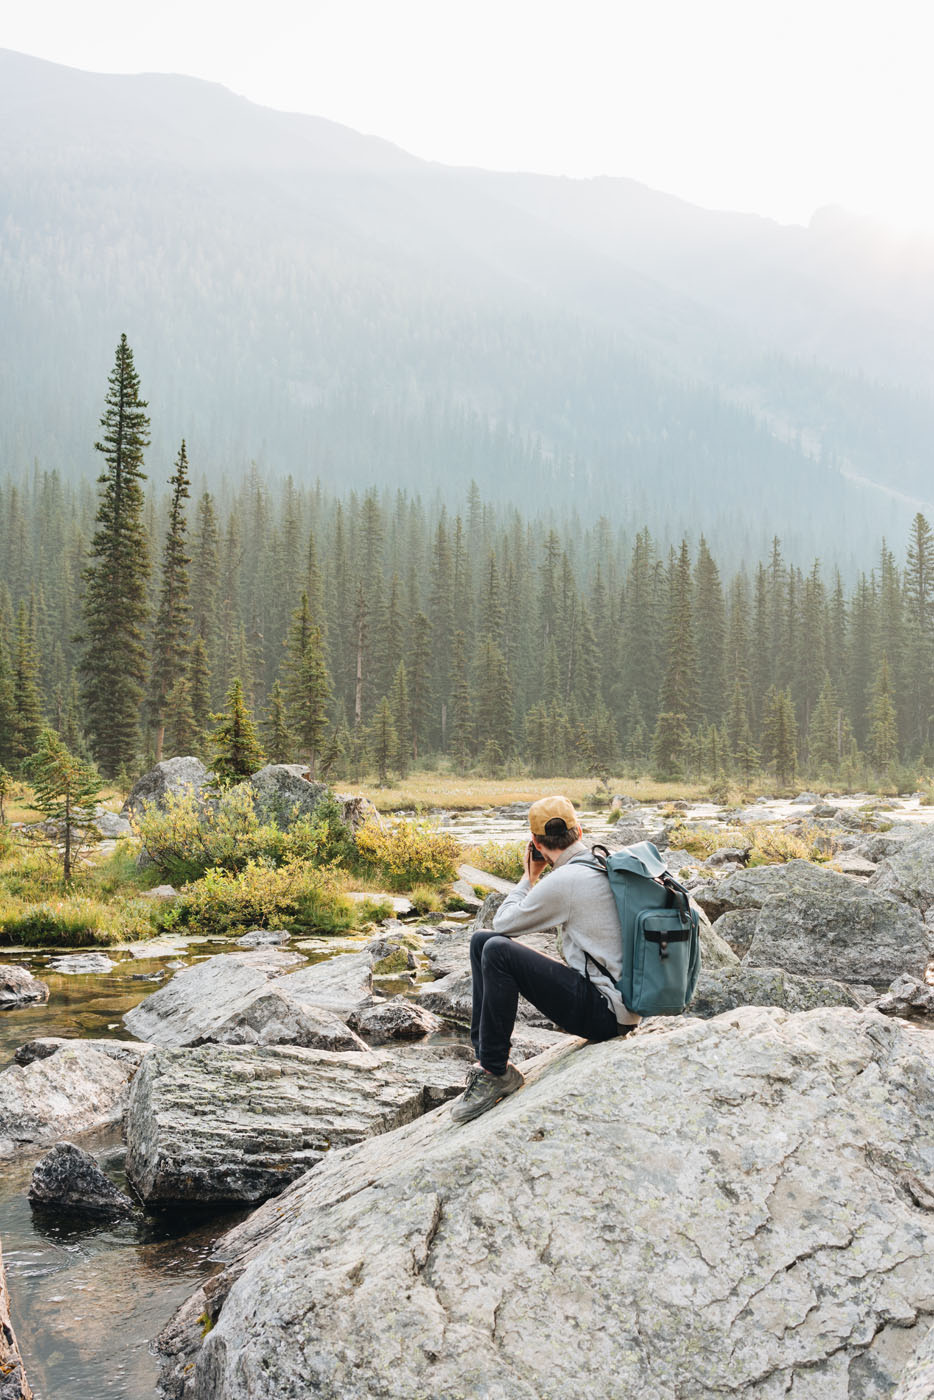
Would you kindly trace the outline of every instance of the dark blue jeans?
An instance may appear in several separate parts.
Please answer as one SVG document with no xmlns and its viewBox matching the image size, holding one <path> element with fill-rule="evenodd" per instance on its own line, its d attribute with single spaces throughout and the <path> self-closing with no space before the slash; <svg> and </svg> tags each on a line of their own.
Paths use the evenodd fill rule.
<svg viewBox="0 0 934 1400">
<path fill-rule="evenodd" d="M 489 1072 L 499 1075 L 505 1073 L 520 993 L 550 1020 L 568 1033 L 597 1041 L 617 1036 L 621 1028 L 607 1001 L 592 982 L 565 964 L 485 928 L 474 933 L 471 939 L 472 1001 L 471 1039 L 479 1062 Z"/>
</svg>

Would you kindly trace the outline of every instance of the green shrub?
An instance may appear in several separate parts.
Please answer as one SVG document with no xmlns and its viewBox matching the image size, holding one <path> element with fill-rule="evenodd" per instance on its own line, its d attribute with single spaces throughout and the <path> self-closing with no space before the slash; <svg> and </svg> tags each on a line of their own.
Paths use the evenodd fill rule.
<svg viewBox="0 0 934 1400">
<path fill-rule="evenodd" d="M 342 820 L 340 808 L 333 796 L 325 796 L 311 817 L 301 816 L 284 829 L 273 819 L 259 820 L 249 791 L 235 787 L 208 803 L 199 802 L 192 793 L 169 797 L 164 808 L 150 807 L 135 824 L 143 845 L 162 873 L 177 884 L 199 879 L 209 868 L 237 872 L 252 862 L 261 862 L 278 867 L 302 860 L 317 865 L 344 863 L 351 858 L 354 848 L 351 834 Z"/>
<path fill-rule="evenodd" d="M 0 870 L 0 890 L 26 902 L 60 899 L 62 891 L 61 870 L 54 853 L 37 846 L 16 846 Z"/>
<path fill-rule="evenodd" d="M 357 834 L 357 849 L 360 857 L 370 869 L 374 876 L 385 882 L 392 891 L 407 890 L 418 884 L 439 885 L 455 879 L 457 865 L 461 859 L 461 847 L 452 835 L 420 823 L 398 819 L 380 824 L 368 821 Z"/>
<path fill-rule="evenodd" d="M 519 881 L 523 874 L 523 864 L 526 842 L 502 843 L 490 840 L 479 846 L 471 847 L 464 855 L 468 863 L 487 873 L 515 883 Z"/>
<path fill-rule="evenodd" d="M 437 887 L 423 883 L 414 885 L 409 892 L 409 898 L 416 911 L 420 915 L 440 913 L 443 907 L 443 902 Z"/>
<path fill-rule="evenodd" d="M 73 947 L 109 945 L 126 940 L 134 940 L 151 936 L 153 929 L 149 910 L 143 905 L 131 901 L 117 908 L 82 896 L 75 896 L 39 903 L 28 903 L 17 898 L 0 896 L 0 937 L 3 941 L 42 946 Z"/>
<path fill-rule="evenodd" d="M 354 927 L 360 914 L 350 899 L 336 888 L 332 877 L 297 860 L 279 867 L 251 860 L 241 870 L 231 871 L 216 867 L 209 869 L 203 878 L 185 890 L 177 906 L 177 921 L 200 933 L 223 933 L 237 928 L 278 926 L 334 932 Z"/>
</svg>

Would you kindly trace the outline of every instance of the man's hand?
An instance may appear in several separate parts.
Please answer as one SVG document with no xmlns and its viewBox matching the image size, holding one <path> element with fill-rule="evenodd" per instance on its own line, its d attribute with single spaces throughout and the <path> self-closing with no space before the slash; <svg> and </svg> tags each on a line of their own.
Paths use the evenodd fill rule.
<svg viewBox="0 0 934 1400">
<path fill-rule="evenodd" d="M 524 856 L 524 872 L 530 884 L 534 886 L 547 866 L 547 862 L 543 860 L 533 860 L 532 855 L 534 848 L 533 842 L 529 841 Z"/>
</svg>

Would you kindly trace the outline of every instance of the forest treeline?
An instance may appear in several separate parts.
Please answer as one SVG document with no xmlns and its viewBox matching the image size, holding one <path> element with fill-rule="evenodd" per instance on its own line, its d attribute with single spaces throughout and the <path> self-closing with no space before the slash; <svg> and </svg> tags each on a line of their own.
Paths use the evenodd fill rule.
<svg viewBox="0 0 934 1400">
<path fill-rule="evenodd" d="M 807 570 L 786 561 L 778 538 L 761 562 L 723 576 L 707 539 L 661 549 L 647 529 L 629 536 L 601 518 L 592 526 L 489 503 L 471 482 L 457 508 L 386 488 L 341 492 L 339 483 L 269 485 L 255 473 L 218 493 L 193 491 L 183 442 L 166 488 L 145 459 L 149 423 L 126 338 L 118 348 L 98 446 L 106 463 L 98 482 L 74 484 L 47 470 L 0 482 L 0 764 L 16 773 L 50 725 L 73 752 L 91 754 L 106 776 L 132 776 L 158 756 L 211 752 L 210 733 L 252 714 L 264 753 L 275 762 L 301 758 L 336 779 L 390 773 L 443 760 L 458 772 L 617 773 L 748 779 L 766 771 L 785 784 L 797 777 L 849 785 L 912 784 L 931 760 L 934 707 L 934 534 L 918 514 L 898 557 L 885 541 L 851 588 L 817 561 Z"/>
</svg>

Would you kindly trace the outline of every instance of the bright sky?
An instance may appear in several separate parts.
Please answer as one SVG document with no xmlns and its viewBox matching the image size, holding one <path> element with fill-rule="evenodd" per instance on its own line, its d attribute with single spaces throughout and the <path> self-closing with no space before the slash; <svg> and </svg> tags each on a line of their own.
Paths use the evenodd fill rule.
<svg viewBox="0 0 934 1400">
<path fill-rule="evenodd" d="M 929 74 L 934 15 L 924 0 L 472 0 L 164 0 L 159 5 L 128 6 L 125 0 L 24 0 L 6 7 L 0 23 L 0 45 L 79 68 L 108 72 L 173 71 L 217 81 L 261 104 L 328 117 L 393 141 L 418 155 L 447 163 L 580 176 L 625 175 L 703 205 L 758 212 L 789 222 L 806 222 L 815 208 L 834 202 L 903 227 L 934 226 L 934 199 L 929 142 L 934 126 L 934 87 Z"/>
</svg>

